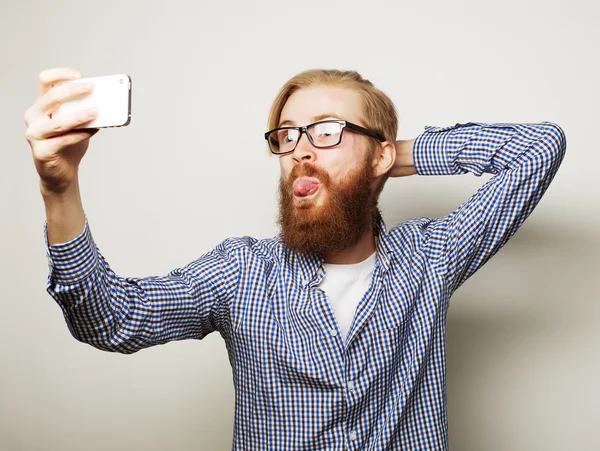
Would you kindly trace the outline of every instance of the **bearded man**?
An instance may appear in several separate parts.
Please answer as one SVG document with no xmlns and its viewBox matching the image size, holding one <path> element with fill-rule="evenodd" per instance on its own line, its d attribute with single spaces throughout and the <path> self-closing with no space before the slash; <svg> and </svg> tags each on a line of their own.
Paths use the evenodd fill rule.
<svg viewBox="0 0 600 451">
<path fill-rule="evenodd" d="M 281 234 L 271 239 L 230 238 L 194 262 L 163 277 L 125 278 L 115 275 L 95 245 L 79 196 L 77 170 L 94 130 L 72 130 L 94 119 L 94 110 L 58 120 L 51 117 L 58 104 L 90 92 L 52 84 L 81 76 L 65 68 L 42 72 L 39 98 L 24 116 L 47 212 L 46 231 L 50 269 L 47 290 L 60 306 L 73 337 L 102 350 L 127 353 L 175 340 L 200 339 L 217 330 L 226 342 L 232 368 L 235 391 L 234 450 L 447 449 L 445 321 L 449 300 L 454 291 L 505 244 L 535 207 L 550 184 L 565 154 L 566 142 L 562 128 L 550 122 L 534 124 L 487 124 L 471 122 L 444 128 L 430 127 L 413 140 L 396 141 L 397 116 L 391 99 L 354 71 L 314 70 L 301 73 L 286 83 L 274 102 L 265 136 L 269 150 L 279 158 L 281 173 L 279 198 Z M 465 204 L 441 219 L 415 218 L 387 230 L 376 202 L 388 176 L 463 174 L 494 174 Z"/>
</svg>

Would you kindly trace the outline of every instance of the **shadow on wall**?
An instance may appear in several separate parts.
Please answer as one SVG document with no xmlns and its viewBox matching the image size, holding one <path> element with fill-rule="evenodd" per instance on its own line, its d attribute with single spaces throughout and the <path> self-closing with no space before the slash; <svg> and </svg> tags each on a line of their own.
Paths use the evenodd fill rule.
<svg viewBox="0 0 600 451">
<path fill-rule="evenodd" d="M 563 218 L 555 223 L 543 222 L 534 214 L 511 239 L 504 248 L 462 286 L 452 297 L 447 319 L 447 384 L 450 449 L 473 451 L 549 449 L 590 449 L 590 441 L 600 444 L 600 433 L 594 423 L 597 413 L 589 397 L 598 396 L 597 380 L 600 375 L 600 334 L 596 319 L 600 317 L 600 266 L 598 262 L 600 240 L 592 230 L 577 229 L 577 222 L 565 229 Z M 439 210 L 431 204 L 426 209 Z M 391 220 L 388 225 L 400 222 Z"/>
<path fill-rule="evenodd" d="M 451 448 L 467 451 L 476 450 L 562 449 L 589 436 L 595 414 L 588 400 L 590 390 L 599 372 L 600 343 L 595 318 L 600 317 L 600 291 L 595 281 L 600 274 L 597 259 L 598 239 L 581 231 L 538 223 L 532 217 L 494 258 L 458 290 L 452 298 L 447 320 L 448 384 L 448 405 Z M 589 449 L 589 442 L 582 446 L 573 449 Z"/>
</svg>

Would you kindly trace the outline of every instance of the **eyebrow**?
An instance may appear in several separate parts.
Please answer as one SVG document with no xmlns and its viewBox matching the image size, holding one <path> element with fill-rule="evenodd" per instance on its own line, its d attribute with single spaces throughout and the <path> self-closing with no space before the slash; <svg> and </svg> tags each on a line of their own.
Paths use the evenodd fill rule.
<svg viewBox="0 0 600 451">
<path fill-rule="evenodd" d="M 313 117 L 312 120 L 313 123 L 328 118 L 335 118 L 340 120 L 344 119 L 339 115 L 335 113 L 331 113 L 326 113 L 318 115 Z M 286 120 L 279 123 L 278 128 L 281 127 L 286 126 L 288 125 L 293 126 L 295 125 L 294 121 L 288 120 Z"/>
</svg>

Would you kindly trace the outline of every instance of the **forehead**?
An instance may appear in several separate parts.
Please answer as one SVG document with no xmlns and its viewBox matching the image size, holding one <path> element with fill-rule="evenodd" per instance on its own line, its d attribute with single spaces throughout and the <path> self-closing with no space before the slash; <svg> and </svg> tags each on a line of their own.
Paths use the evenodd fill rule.
<svg viewBox="0 0 600 451">
<path fill-rule="evenodd" d="M 279 124 L 286 123 L 293 125 L 304 125 L 322 119 L 324 115 L 335 117 L 353 122 L 361 122 L 362 112 L 362 99 L 357 91 L 350 89 L 341 87 L 325 85 L 319 85 L 301 89 L 292 94 L 285 104 L 281 114 Z"/>
</svg>

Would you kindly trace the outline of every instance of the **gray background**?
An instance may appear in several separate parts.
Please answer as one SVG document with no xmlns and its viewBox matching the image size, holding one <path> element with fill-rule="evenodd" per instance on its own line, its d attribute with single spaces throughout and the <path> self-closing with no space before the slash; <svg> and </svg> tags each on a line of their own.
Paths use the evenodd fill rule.
<svg viewBox="0 0 600 451">
<path fill-rule="evenodd" d="M 0 227 L 0 279 L 3 294 L 0 306 L 0 450 L 226 450 L 232 445 L 233 389 L 225 348 L 217 333 L 198 341 L 175 342 L 127 356 L 100 352 L 72 338 L 54 301 L 45 292 L 47 269 L 42 233 L 44 211 L 29 147 L 24 138 L 23 112 L 35 99 L 38 72 L 48 67 L 71 66 L 90 76 L 124 72 L 133 78 L 133 121 L 127 128 L 102 130 L 94 139 L 81 167 L 82 197 L 96 243 L 115 271 L 124 277 L 163 274 L 198 257 L 228 236 L 270 237 L 278 231 L 275 223 L 278 162 L 267 155 L 263 138 L 269 106 L 283 82 L 301 70 L 317 67 L 356 69 L 390 95 L 400 112 L 399 138 L 413 138 L 427 125 L 451 125 L 458 122 L 556 122 L 564 128 L 568 142 L 567 158 L 540 206 L 504 250 L 455 294 L 448 317 L 448 404 L 451 449 L 458 450 L 600 450 L 599 405 L 600 396 L 599 267 L 598 151 L 599 7 L 594 1 L 411 1 L 195 2 L 189 1 L 3 2 L 0 17 L 2 160 Z M 413 216 L 443 216 L 464 202 L 487 178 L 466 177 L 414 177 L 390 180 L 380 200 L 388 227 Z"/>
</svg>

